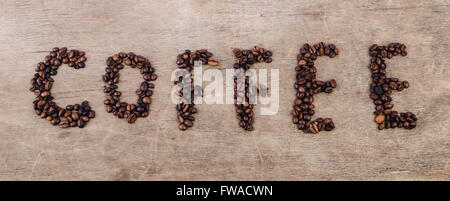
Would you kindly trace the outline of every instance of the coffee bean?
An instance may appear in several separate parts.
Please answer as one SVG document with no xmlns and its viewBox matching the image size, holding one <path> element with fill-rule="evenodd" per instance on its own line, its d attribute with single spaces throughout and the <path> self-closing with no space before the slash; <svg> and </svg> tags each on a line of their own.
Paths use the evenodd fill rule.
<svg viewBox="0 0 450 201">
<path fill-rule="evenodd" d="M 130 123 L 134 123 L 135 122 L 137 117 L 136 116 L 135 114 L 130 114 L 127 119 L 127 122 Z"/>
<path fill-rule="evenodd" d="M 331 81 L 330 79 L 330 85 L 332 88 L 336 88 L 337 87 L 337 83 L 336 80 L 332 79 Z"/>
<path fill-rule="evenodd" d="M 180 123 L 184 123 L 184 119 L 180 114 L 177 118 L 178 122 Z"/>
<path fill-rule="evenodd" d="M 316 134 L 319 132 L 318 123 L 316 122 L 314 122 L 310 124 L 309 128 L 311 133 Z"/>
<path fill-rule="evenodd" d="M 304 60 L 300 60 L 298 63 L 299 66 L 303 66 L 306 65 L 306 61 Z"/>
<path fill-rule="evenodd" d="M 83 128 L 85 124 L 85 122 L 81 119 L 80 118 L 77 122 L 77 126 L 80 128 Z"/>
<path fill-rule="evenodd" d="M 142 100 L 143 103 L 150 104 L 151 103 L 151 99 L 148 97 L 144 97 Z"/>
<path fill-rule="evenodd" d="M 408 88 L 409 86 L 409 82 L 407 81 L 403 81 L 403 83 L 402 84 L 404 88 Z"/>
<path fill-rule="evenodd" d="M 370 98 L 374 100 L 374 104 L 376 105 L 374 114 L 376 114 L 375 121 L 378 125 L 378 129 L 381 130 L 391 128 L 402 128 L 411 129 L 415 127 L 417 119 L 410 118 L 412 114 L 411 112 L 401 113 L 400 114 L 396 111 L 392 110 L 393 106 L 391 96 L 392 90 L 396 90 L 400 91 L 409 87 L 409 83 L 406 81 L 401 81 L 397 78 L 390 78 L 386 76 L 386 67 L 385 58 L 389 59 L 399 54 L 406 57 L 406 46 L 403 44 L 395 43 L 391 43 L 384 46 L 372 45 L 369 49 L 369 55 L 371 56 L 369 68 L 372 74 L 372 82 L 370 86 Z"/>
<path fill-rule="evenodd" d="M 77 125 L 78 125 L 76 121 L 72 121 L 74 122 L 70 122 L 69 125 L 71 127 L 77 127 Z"/>
<path fill-rule="evenodd" d="M 58 124 L 60 128 L 68 128 L 69 127 L 69 123 L 66 121 L 62 121 Z"/>
<path fill-rule="evenodd" d="M 85 63 L 83 62 L 78 62 L 77 65 L 78 68 L 84 68 L 85 67 Z"/>
<path fill-rule="evenodd" d="M 148 116 L 149 110 L 149 106 L 152 102 L 150 97 L 154 92 L 149 88 L 154 88 L 154 84 L 149 82 L 157 79 L 154 69 L 148 59 L 142 56 L 134 54 L 133 52 L 125 53 L 124 51 L 107 58 L 106 62 L 107 66 L 105 69 L 106 74 L 102 77 L 107 86 L 104 86 L 104 92 L 107 94 L 104 103 L 106 106 L 106 111 L 115 115 L 119 118 L 126 118 L 128 123 L 134 123 L 138 117 L 144 117 Z M 133 68 L 138 68 L 144 79 L 136 93 L 138 96 L 137 104 L 129 104 L 125 102 L 120 102 L 121 91 L 117 91 L 120 74 L 119 76 L 119 71 L 124 68 L 124 64 Z M 87 114 L 91 116 L 96 114 Z"/>
<path fill-rule="evenodd" d="M 185 120 L 184 123 L 187 127 L 192 127 L 193 125 L 192 121 L 190 120 Z"/>
<path fill-rule="evenodd" d="M 314 45 L 304 44 L 300 50 L 298 56 L 297 54 L 298 66 L 295 68 L 296 72 L 296 78 L 297 80 L 294 86 L 297 91 L 297 98 L 294 104 L 300 107 L 295 107 L 292 113 L 293 117 L 293 122 L 298 125 L 298 129 L 306 133 L 311 133 L 315 134 L 323 130 L 330 131 L 335 128 L 331 118 L 319 118 L 311 122 L 311 116 L 315 114 L 313 102 L 313 95 L 323 92 L 330 93 L 337 87 L 337 83 L 334 79 L 327 81 L 316 80 L 316 69 L 314 66 L 314 62 L 318 56 L 326 55 L 332 58 L 340 53 L 334 44 L 326 44 L 322 42 Z M 374 98 L 378 97 L 375 93 Z M 295 119 L 303 119 L 299 121 Z M 299 98 L 302 101 L 298 101 Z"/>
<path fill-rule="evenodd" d="M 377 95 L 381 95 L 384 94 L 384 90 L 383 89 L 381 86 L 377 86 L 377 88 L 376 86 L 374 90 Z"/>
<path fill-rule="evenodd" d="M 46 91 L 43 91 L 41 94 L 41 96 L 45 98 L 49 96 L 50 96 L 50 92 Z"/>
<path fill-rule="evenodd" d="M 179 124 L 179 129 L 183 131 L 187 129 L 186 125 L 182 124 Z"/>
<path fill-rule="evenodd" d="M 390 88 L 393 89 L 397 89 L 398 86 L 397 85 L 395 82 L 390 82 L 389 85 Z M 387 90 L 386 89 L 386 91 L 387 91 Z"/>
<path fill-rule="evenodd" d="M 208 65 L 213 66 L 217 66 L 218 64 L 218 60 L 214 58 L 210 58 L 208 61 Z"/>
<path fill-rule="evenodd" d="M 148 83 L 146 82 L 142 82 L 141 87 L 140 85 L 140 90 L 145 92 L 146 91 L 148 90 Z"/>
<path fill-rule="evenodd" d="M 50 90 L 52 86 L 52 82 L 49 81 L 45 83 L 45 85 L 44 89 L 47 91 L 49 91 Z"/>
<path fill-rule="evenodd" d="M 376 116 L 375 120 L 377 124 L 381 124 L 384 123 L 385 117 L 383 114 L 378 114 L 380 115 Z"/>
<path fill-rule="evenodd" d="M 187 70 L 189 73 L 185 75 L 179 74 L 178 80 L 173 83 L 181 88 L 178 93 L 180 96 L 180 103 L 178 103 L 176 107 L 178 112 L 177 116 L 177 120 L 179 124 L 179 129 L 184 131 L 189 127 L 193 127 L 193 122 L 191 122 L 195 120 L 193 114 L 197 113 L 194 102 L 195 97 L 202 95 L 202 88 L 193 85 L 194 82 L 190 72 L 193 70 L 195 61 L 200 61 L 204 64 L 207 64 L 211 66 L 218 66 L 218 60 L 212 57 L 214 55 L 205 49 L 201 49 L 194 52 L 190 50 L 186 50 L 182 53 L 177 56 L 176 63 L 178 66 L 178 68 Z M 190 88 L 188 85 L 184 89 L 185 84 L 190 84 Z"/>
<path fill-rule="evenodd" d="M 59 125 L 59 127 L 64 128 L 78 126 L 76 120 L 79 119 L 79 114 L 73 113 L 74 107 L 73 105 L 69 105 L 64 109 L 60 107 L 54 102 L 50 91 L 54 81 L 54 79 L 50 77 L 57 74 L 57 69 L 62 63 L 69 64 L 69 67 L 79 68 L 85 66 L 82 60 L 86 61 L 85 53 L 77 50 L 70 50 L 68 53 L 66 47 L 60 48 L 54 47 L 48 56 L 45 57 L 44 62 L 39 62 L 35 70 L 36 74 L 32 77 L 30 90 L 37 96 L 33 103 L 34 105 L 35 113 L 41 117 L 51 122 L 52 125 Z M 83 111 L 88 113 L 93 112 L 87 102 L 81 106 L 78 105 L 77 110 L 81 108 Z M 80 128 L 85 126 L 85 122 L 83 122 Z M 79 65 L 75 65 L 76 62 Z M 87 118 L 93 118 L 93 116 Z"/>
<path fill-rule="evenodd" d="M 306 91 L 304 87 L 300 86 L 300 88 L 299 86 L 297 90 L 299 91 L 297 92 L 304 93 Z"/>
<path fill-rule="evenodd" d="M 77 112 L 72 112 L 72 115 L 71 116 L 73 120 L 78 120 L 79 118 L 79 116 Z"/>
<path fill-rule="evenodd" d="M 37 102 L 37 106 L 40 107 L 44 106 L 46 103 L 46 101 L 45 100 L 41 100 Z M 38 110 L 41 111 L 43 110 Z"/>
<path fill-rule="evenodd" d="M 153 81 L 155 81 L 157 79 L 157 75 L 155 74 L 151 74 L 150 76 L 150 80 Z"/>
</svg>

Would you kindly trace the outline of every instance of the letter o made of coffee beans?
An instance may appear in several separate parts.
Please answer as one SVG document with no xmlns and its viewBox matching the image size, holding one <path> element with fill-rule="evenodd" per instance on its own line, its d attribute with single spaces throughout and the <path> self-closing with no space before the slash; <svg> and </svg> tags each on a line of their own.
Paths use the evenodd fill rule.
<svg viewBox="0 0 450 201">
<path fill-rule="evenodd" d="M 237 48 L 233 49 L 233 52 L 236 58 L 236 63 L 234 63 L 233 68 L 236 69 L 234 77 L 234 99 L 237 116 L 236 116 L 239 122 L 239 126 L 247 131 L 251 131 L 255 128 L 253 126 L 254 120 L 254 111 L 253 113 L 254 104 L 250 104 L 256 102 L 256 95 L 259 91 L 259 86 L 255 83 L 251 83 L 251 79 L 249 79 L 252 75 L 252 71 L 248 71 L 253 64 L 261 62 L 270 63 L 272 62 L 272 52 L 263 48 L 256 46 L 252 49 L 246 50 L 241 50 Z"/>
<path fill-rule="evenodd" d="M 194 52 L 190 50 L 186 50 L 182 53 L 177 56 L 176 64 L 178 65 L 178 68 L 185 71 L 177 71 L 177 78 L 174 82 L 177 88 L 178 94 L 180 98 L 179 102 L 176 106 L 177 114 L 177 120 L 179 124 L 179 129 L 184 131 L 193 126 L 193 122 L 196 118 L 192 115 L 198 112 L 195 106 L 194 101 L 195 97 L 202 96 L 202 88 L 199 86 L 194 86 L 194 81 L 191 72 L 194 67 L 195 61 L 200 61 L 203 65 L 218 66 L 218 60 L 212 57 L 213 53 L 210 52 L 205 49 L 201 49 Z"/>
<path fill-rule="evenodd" d="M 314 66 L 314 61 L 320 56 L 327 56 L 332 58 L 339 54 L 338 48 L 332 44 L 326 44 L 322 42 L 312 45 L 304 44 L 297 57 L 298 63 L 295 69 L 296 71 L 296 81 L 293 86 L 296 90 L 296 99 L 294 100 L 294 104 L 292 112 L 293 119 L 293 123 L 297 125 L 298 129 L 306 133 L 311 133 L 315 134 L 323 130 L 330 131 L 335 128 L 334 124 L 331 118 L 318 118 L 314 121 L 310 122 L 315 112 L 314 110 L 313 97 L 316 94 L 323 92 L 330 93 L 338 86 L 334 79 L 327 81 L 322 81 L 316 80 L 316 74 L 317 70 Z"/>
<path fill-rule="evenodd" d="M 54 99 L 51 94 L 51 89 L 55 80 L 51 77 L 57 74 L 58 68 L 63 64 L 68 64 L 68 66 L 77 69 L 84 68 L 86 59 L 85 52 L 76 50 L 69 50 L 65 47 L 61 48 L 55 47 L 50 52 L 50 54 L 46 56 L 43 62 L 39 62 L 35 70 L 36 72 L 31 80 L 31 86 L 30 91 L 35 92 L 36 98 L 33 102 L 35 113 L 41 117 L 47 120 L 53 125 L 58 125 L 62 128 L 75 127 L 83 128 L 89 120 L 95 117 L 95 112 L 90 107 L 88 101 L 84 101 L 80 104 L 68 105 L 64 108 L 59 107 L 53 100 Z"/>
<path fill-rule="evenodd" d="M 369 53 L 371 57 L 369 68 L 371 70 L 372 78 L 372 82 L 370 85 L 370 97 L 373 101 L 375 105 L 375 121 L 378 125 L 378 129 L 381 130 L 391 128 L 401 128 L 410 129 L 415 128 L 417 119 L 416 115 L 410 112 L 399 113 L 393 109 L 392 98 L 391 99 L 392 90 L 402 91 L 404 89 L 409 87 L 408 81 L 401 81 L 397 78 L 390 78 L 386 76 L 386 67 L 385 58 L 390 59 L 395 56 L 399 55 L 406 56 L 407 54 L 405 45 L 398 43 L 391 43 L 384 46 L 372 45 L 369 49 Z"/>
<path fill-rule="evenodd" d="M 142 56 L 134 54 L 133 52 L 125 53 L 121 52 L 108 58 L 106 61 L 107 66 L 105 70 L 105 75 L 102 77 L 107 86 L 104 86 L 104 91 L 106 94 L 106 100 L 103 102 L 106 106 L 106 110 L 108 113 L 112 113 L 119 118 L 126 118 L 128 123 L 134 123 L 138 117 L 145 117 L 149 115 L 149 107 L 151 103 L 151 97 L 153 94 L 154 84 L 149 81 L 156 81 L 157 77 L 154 69 L 148 59 Z M 138 98 L 136 104 L 130 104 L 126 102 L 121 102 L 120 99 L 121 93 L 118 89 L 119 75 L 119 71 L 125 67 L 125 65 L 129 66 L 132 68 L 138 68 L 143 77 L 144 80 L 136 91 Z"/>
</svg>

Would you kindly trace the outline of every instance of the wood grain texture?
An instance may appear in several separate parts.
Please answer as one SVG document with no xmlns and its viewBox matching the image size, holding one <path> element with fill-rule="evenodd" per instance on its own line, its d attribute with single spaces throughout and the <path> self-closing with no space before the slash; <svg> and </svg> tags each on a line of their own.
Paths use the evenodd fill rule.
<svg viewBox="0 0 450 201">
<path fill-rule="evenodd" d="M 449 4 L 448 0 L 349 1 L 320 0 L 242 1 L 237 0 L 223 1 L 171 0 L 143 1 L 113 0 L 109 1 L 6 0 L 0 2 L 0 180 L 425 180 L 450 180 L 450 139 L 449 120 L 450 102 L 449 63 L 450 21 Z M 233 105 L 200 105 L 194 127 L 184 133 L 177 129 L 174 106 L 168 99 L 173 84 L 170 80 L 171 73 L 176 67 L 175 56 L 185 49 L 208 48 L 220 61 L 219 70 L 230 69 L 234 59 L 232 47 L 251 48 L 255 44 L 274 51 L 272 64 L 257 64 L 256 68 L 280 68 L 280 109 L 276 116 L 262 116 L 257 113 L 253 132 L 245 132 L 238 126 Z M 105 111 L 102 76 L 106 58 L 119 51 L 133 51 L 148 57 L 157 71 L 158 76 L 150 116 L 130 125 Z M 89 100 L 97 115 L 84 129 L 60 129 L 39 118 L 32 109 L 33 94 L 28 90 L 35 67 L 53 46 L 75 48 L 86 51 L 88 59 L 86 69 L 76 70 L 63 66 L 55 77 L 55 85 L 52 91 L 58 104 L 63 105 Z M 325 80 L 336 78 L 339 87 L 331 94 L 320 94 L 315 97 L 316 115 L 332 117 L 336 126 L 335 130 L 314 135 L 306 135 L 296 129 L 291 120 L 290 112 L 295 95 L 293 87 L 297 51 L 305 42 L 315 43 L 321 41 L 335 43 L 340 49 L 340 55 L 333 59 L 321 58 L 317 60 L 318 79 Z M 394 129 L 379 132 L 373 120 L 373 105 L 368 95 L 370 79 L 368 48 L 372 43 L 385 44 L 393 41 L 405 43 L 409 53 L 407 57 L 396 57 L 388 61 L 388 74 L 410 82 L 410 88 L 401 92 L 394 92 L 394 110 L 415 112 L 419 119 L 415 130 Z M 127 68 L 121 72 L 120 90 L 124 92 L 123 101 L 135 101 L 134 93 L 141 79 L 138 71 Z"/>
</svg>

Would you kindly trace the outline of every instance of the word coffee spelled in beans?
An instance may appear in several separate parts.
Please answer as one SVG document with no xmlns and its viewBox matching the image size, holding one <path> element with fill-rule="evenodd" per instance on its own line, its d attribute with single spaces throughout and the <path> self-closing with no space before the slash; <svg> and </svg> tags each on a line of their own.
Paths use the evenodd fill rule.
<svg viewBox="0 0 450 201">
<path fill-rule="evenodd" d="M 103 81 L 108 85 L 104 87 L 104 91 L 106 94 L 106 100 L 103 102 L 106 106 L 106 110 L 108 113 L 112 113 L 119 118 L 126 118 L 128 123 L 134 123 L 138 117 L 145 117 L 149 115 L 149 106 L 151 103 L 151 97 L 153 93 L 154 84 L 149 82 L 157 80 L 157 75 L 155 74 L 155 70 L 151 65 L 147 58 L 137 55 L 132 52 L 127 53 L 121 52 L 108 58 L 106 62 L 107 66 L 105 70 L 107 72 L 103 76 Z M 119 75 L 119 71 L 125 67 L 126 64 L 132 68 L 138 68 L 143 76 L 144 80 L 136 91 L 138 98 L 136 104 L 128 104 L 130 103 L 120 101 L 121 92 L 116 89 L 118 89 Z"/>
<path fill-rule="evenodd" d="M 386 67 L 385 58 L 391 59 L 394 56 L 400 55 L 405 56 L 407 55 L 405 44 L 395 43 L 390 43 L 389 45 L 381 46 L 374 44 L 369 49 L 369 53 L 371 57 L 369 68 L 371 70 L 372 78 L 372 82 L 370 86 L 370 97 L 373 101 L 375 105 L 375 121 L 378 125 L 378 129 L 399 128 L 411 129 L 416 127 L 416 123 L 417 119 L 416 115 L 410 112 L 400 113 L 392 109 L 393 107 L 391 95 L 393 90 L 401 91 L 404 89 L 410 87 L 408 81 L 401 81 L 397 78 L 388 78 L 386 75 Z"/>
<path fill-rule="evenodd" d="M 106 63 L 105 73 L 102 77 L 106 85 L 104 87 L 106 111 L 113 114 L 119 118 L 125 118 L 130 124 L 135 122 L 137 118 L 148 116 L 153 93 L 155 86 L 151 81 L 155 81 L 157 77 L 155 70 L 147 58 L 133 53 L 121 52 L 107 58 Z M 52 76 L 57 74 L 58 68 L 63 64 L 76 69 L 84 68 L 86 60 L 85 52 L 77 50 L 69 50 L 65 47 L 61 48 L 55 47 L 35 69 L 36 72 L 31 80 L 30 90 L 36 95 L 33 105 L 36 114 L 42 118 L 47 120 L 53 125 L 57 125 L 62 128 L 75 127 L 83 128 L 89 120 L 95 117 L 95 113 L 89 105 L 88 101 L 84 101 L 80 104 L 68 105 L 64 108 L 59 107 L 54 101 L 51 91 L 54 81 Z M 318 118 L 312 121 L 312 117 L 315 113 L 314 95 L 324 92 L 331 93 L 337 86 L 336 80 L 322 81 L 316 79 L 317 70 L 313 62 L 320 56 L 327 56 L 332 59 L 339 54 L 338 48 L 333 44 L 327 44 L 321 42 L 313 45 L 305 44 L 301 47 L 297 56 L 296 79 L 294 86 L 296 93 L 296 98 L 293 103 L 292 120 L 298 129 L 306 133 L 316 134 L 321 131 L 332 131 L 335 127 L 332 118 Z M 391 43 L 381 46 L 374 44 L 369 48 L 370 62 L 369 68 L 371 72 L 370 97 L 375 105 L 374 120 L 378 125 L 378 129 L 399 128 L 412 129 L 416 127 L 417 116 L 409 111 L 400 113 L 394 110 L 391 96 L 393 90 L 401 91 L 409 87 L 408 81 L 402 81 L 397 78 L 387 77 L 385 60 L 398 55 L 407 56 L 406 45 L 398 43 Z M 253 49 L 243 50 L 236 48 L 232 51 L 236 60 L 234 64 L 234 103 L 240 127 L 247 131 L 254 130 L 253 124 L 255 114 L 253 110 L 256 103 L 258 94 L 265 98 L 267 94 L 267 87 L 257 84 L 255 70 L 249 68 L 254 64 L 263 62 L 272 63 L 272 51 L 254 45 Z M 193 126 L 195 119 L 194 114 L 198 112 L 195 103 L 196 97 L 203 97 L 203 91 L 201 86 L 195 85 L 192 71 L 197 64 L 216 66 L 220 63 L 214 58 L 212 53 L 205 49 L 201 49 L 196 51 L 186 50 L 177 56 L 176 61 L 178 68 L 174 75 L 178 78 L 174 81 L 178 101 L 176 105 L 178 128 L 183 131 Z M 119 71 L 126 66 L 139 69 L 144 80 L 136 91 L 138 98 L 135 104 L 119 101 L 122 94 L 118 89 Z"/>
<path fill-rule="evenodd" d="M 31 80 L 31 86 L 30 91 L 34 92 L 36 96 L 35 100 L 33 102 L 35 113 L 41 117 L 49 121 L 54 125 L 58 125 L 62 128 L 75 127 L 83 128 L 90 119 L 95 117 L 95 112 L 90 107 L 88 101 L 84 101 L 80 104 L 68 105 L 64 108 L 59 107 L 53 100 L 54 99 L 51 94 L 51 89 L 55 80 L 51 76 L 56 75 L 59 67 L 63 64 L 68 64 L 68 66 L 77 69 L 85 67 L 85 60 L 86 62 L 85 52 L 76 50 L 69 50 L 65 47 L 61 48 L 54 47 L 48 56 L 47 54 L 44 61 L 39 63 L 38 64 L 35 70 L 36 72 Z"/>
</svg>

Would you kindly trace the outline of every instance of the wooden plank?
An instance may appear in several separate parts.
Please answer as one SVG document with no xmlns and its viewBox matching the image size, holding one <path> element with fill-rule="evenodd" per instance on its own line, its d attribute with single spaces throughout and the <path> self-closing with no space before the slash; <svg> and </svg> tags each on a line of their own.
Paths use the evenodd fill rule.
<svg viewBox="0 0 450 201">
<path fill-rule="evenodd" d="M 0 111 L 0 180 L 312 180 L 450 180 L 449 94 L 449 2 L 445 0 L 425 1 L 418 0 L 380 1 L 285 0 L 279 1 L 201 1 L 191 0 L 141 1 L 115 0 L 107 1 L 7 0 L 0 3 Z M 278 115 L 262 116 L 257 112 L 254 132 L 248 133 L 238 127 L 233 105 L 199 105 L 194 128 L 181 133 L 177 127 L 174 106 L 168 99 L 173 84 L 170 80 L 171 72 L 176 69 L 175 56 L 185 49 L 207 48 L 221 60 L 219 68 L 225 75 L 225 68 L 231 68 L 234 59 L 231 51 L 233 47 L 250 48 L 255 44 L 274 51 L 272 64 L 257 64 L 257 68 L 280 68 L 280 105 Z M 106 58 L 119 51 L 132 51 L 149 57 L 158 74 L 150 116 L 131 125 L 105 112 L 102 76 Z M 55 46 L 66 46 L 86 51 L 88 60 L 86 69 L 74 70 L 63 66 L 56 77 L 53 92 L 58 104 L 63 105 L 89 100 L 97 115 L 84 129 L 62 129 L 52 126 L 34 114 L 32 107 L 34 96 L 28 89 L 35 65 Z M 299 132 L 291 121 L 290 112 L 295 95 L 293 87 L 297 51 L 304 42 L 315 43 L 320 41 L 335 43 L 340 49 L 340 55 L 332 59 L 321 58 L 317 61 L 318 77 L 323 80 L 334 78 L 338 81 L 338 89 L 331 94 L 322 94 L 315 97 L 316 117 L 333 117 L 337 128 L 331 132 L 323 132 L 318 135 L 306 135 Z M 388 60 L 389 74 L 409 81 L 411 88 L 401 92 L 394 92 L 395 110 L 415 112 L 419 119 L 417 128 L 413 130 L 394 129 L 380 132 L 373 121 L 373 105 L 368 96 L 370 72 L 367 68 L 369 61 L 367 50 L 372 43 L 385 44 L 392 41 L 406 43 L 409 55 Z M 135 101 L 134 92 L 140 80 L 138 71 L 123 69 L 120 87 L 126 101 Z"/>
</svg>

